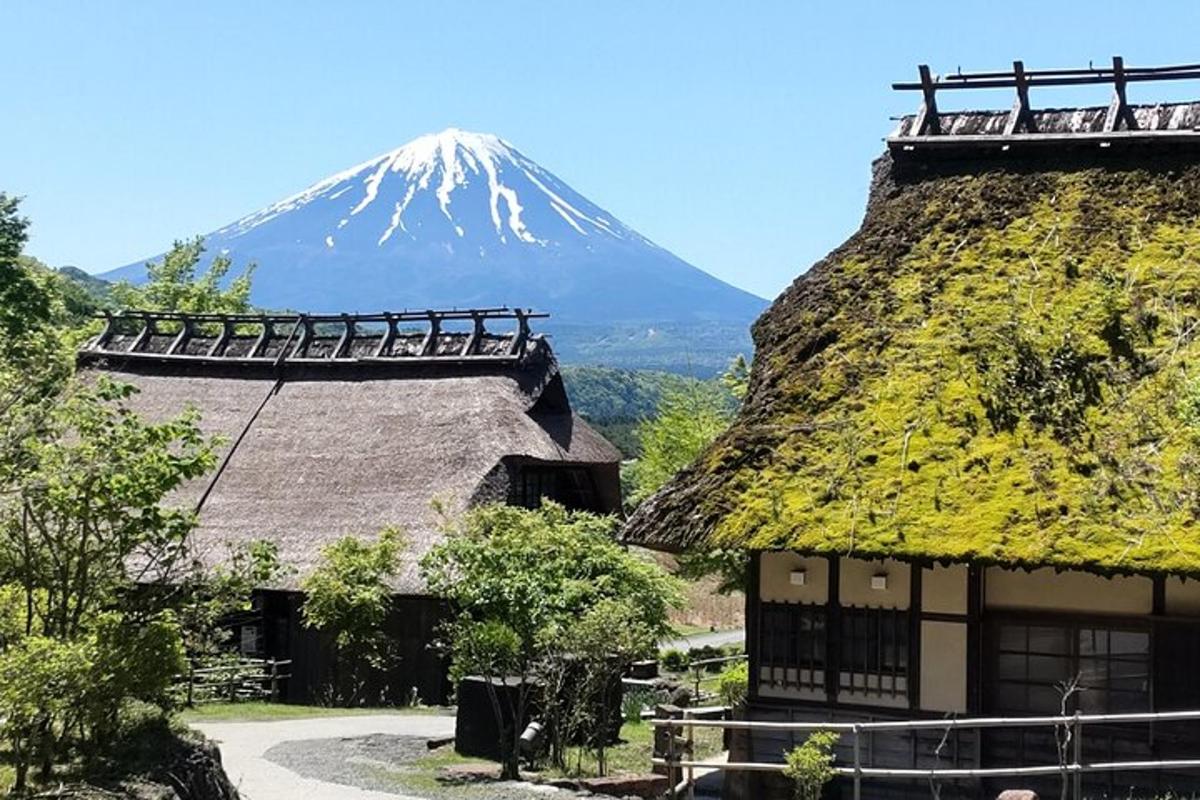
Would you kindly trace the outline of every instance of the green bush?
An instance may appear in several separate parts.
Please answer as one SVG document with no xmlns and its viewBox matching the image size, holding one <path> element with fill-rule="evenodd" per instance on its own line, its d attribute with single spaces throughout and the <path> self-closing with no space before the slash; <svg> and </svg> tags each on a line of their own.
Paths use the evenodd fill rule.
<svg viewBox="0 0 1200 800">
<path fill-rule="evenodd" d="M 672 672 L 683 672 L 689 667 L 690 663 L 689 655 L 678 649 L 672 648 L 663 651 L 660 655 L 660 662 L 665 670 Z"/>
<path fill-rule="evenodd" d="M 820 800 L 825 785 L 835 777 L 834 765 L 835 757 L 833 750 L 839 739 L 839 734 L 828 731 L 813 731 L 804 743 L 787 753 L 784 774 L 794 782 L 796 800 Z"/>
<path fill-rule="evenodd" d="M 724 705 L 732 707 L 738 707 L 743 703 L 748 693 L 749 677 L 748 664 L 745 660 L 731 665 L 723 671 L 718 678 L 718 687 L 717 692 Z"/>
</svg>

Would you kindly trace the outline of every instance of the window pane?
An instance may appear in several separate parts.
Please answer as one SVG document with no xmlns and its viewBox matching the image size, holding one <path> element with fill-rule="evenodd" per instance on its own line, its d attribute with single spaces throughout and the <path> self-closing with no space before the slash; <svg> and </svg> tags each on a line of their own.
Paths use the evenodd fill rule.
<svg viewBox="0 0 1200 800">
<path fill-rule="evenodd" d="M 1057 655 L 1070 655 L 1070 637 L 1068 629 L 1053 627 L 1029 627 L 1029 652 Z"/>
<path fill-rule="evenodd" d="M 1072 672 L 1070 659 L 1063 657 L 1030 655 L 1029 660 L 1029 677 L 1031 681 L 1050 684 L 1067 680 L 1071 677 Z"/>
<path fill-rule="evenodd" d="M 1109 638 L 1108 631 L 1095 629 L 1081 629 L 1079 633 L 1080 655 L 1093 655 L 1104 654 L 1109 651 Z"/>
<path fill-rule="evenodd" d="M 1150 638 L 1148 632 L 1118 631 L 1113 631 L 1110 638 L 1112 654 L 1117 656 L 1134 655 L 1149 655 Z"/>
<path fill-rule="evenodd" d="M 1028 628 L 1023 625 L 1004 624 L 999 629 L 999 647 L 1001 651 L 1016 652 L 1027 652 L 1027 636 Z"/>
</svg>

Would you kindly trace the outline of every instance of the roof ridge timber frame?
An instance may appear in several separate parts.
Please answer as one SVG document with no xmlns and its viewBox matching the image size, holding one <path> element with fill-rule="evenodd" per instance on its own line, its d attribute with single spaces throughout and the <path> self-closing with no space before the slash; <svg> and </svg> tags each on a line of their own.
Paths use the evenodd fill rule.
<svg viewBox="0 0 1200 800">
<path fill-rule="evenodd" d="M 1114 55 L 1111 66 L 1064 69 L 1026 70 L 1023 61 L 1014 61 L 1012 70 L 934 75 L 927 64 L 918 65 L 918 81 L 892 83 L 894 91 L 921 91 L 922 102 L 917 114 L 902 118 L 896 131 L 886 139 L 892 154 L 906 155 L 951 150 L 1005 151 L 1049 146 L 1109 148 L 1136 144 L 1175 147 L 1200 145 L 1200 103 L 1176 103 L 1141 106 L 1129 104 L 1126 87 L 1132 83 L 1200 79 L 1200 63 L 1152 67 L 1127 67 L 1122 57 Z M 1036 110 L 1030 103 L 1030 89 L 1109 84 L 1114 88 L 1108 107 Z M 940 112 L 936 95 L 943 91 L 1012 88 L 1016 94 L 1010 111 L 982 111 Z"/>
<path fill-rule="evenodd" d="M 117 359 L 132 362 L 271 366 L 277 369 L 287 364 L 472 364 L 515 365 L 544 344 L 543 336 L 531 332 L 530 321 L 550 316 L 527 309 L 491 308 L 328 314 L 296 313 L 227 314 L 133 310 L 98 314 L 106 322 L 102 331 L 79 350 L 81 360 Z M 487 324 L 500 320 L 514 320 L 514 329 L 503 333 L 490 331 Z M 469 330 L 446 331 L 446 323 L 469 323 Z"/>
</svg>

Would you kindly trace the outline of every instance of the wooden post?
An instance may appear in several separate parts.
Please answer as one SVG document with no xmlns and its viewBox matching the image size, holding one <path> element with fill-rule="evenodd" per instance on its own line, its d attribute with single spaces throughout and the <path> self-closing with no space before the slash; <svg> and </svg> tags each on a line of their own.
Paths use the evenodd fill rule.
<svg viewBox="0 0 1200 800">
<path fill-rule="evenodd" d="M 935 98 L 936 87 L 929 66 L 922 63 L 918 68 L 923 96 L 923 102 L 916 119 L 912 135 L 941 135 L 940 120 Z"/>
<path fill-rule="evenodd" d="M 1013 72 L 1017 96 L 1005 126 L 1004 135 L 1011 135 L 1022 128 L 1028 132 L 1036 132 L 1029 101 L 1028 88 L 1028 82 L 1022 61 L 1018 60 L 1013 62 Z"/>
<path fill-rule="evenodd" d="M 853 745 L 854 772 L 853 781 L 853 796 L 854 800 L 861 800 L 861 773 L 862 765 L 861 761 L 860 730 L 857 724 L 853 728 L 852 733 L 854 738 Z"/>
<path fill-rule="evenodd" d="M 1123 60 L 1122 56 L 1113 56 L 1113 70 L 1114 93 L 1105 117 L 1104 132 L 1115 132 L 1123 121 L 1128 130 L 1134 130 L 1138 127 L 1132 110 L 1128 105 L 1126 89 L 1127 83 Z"/>
<path fill-rule="evenodd" d="M 1083 773 L 1081 768 L 1083 760 L 1083 726 L 1079 718 L 1081 714 L 1076 710 L 1072 727 L 1074 739 L 1074 752 L 1073 756 L 1074 764 L 1073 787 L 1075 800 L 1084 800 L 1083 789 Z"/>
<path fill-rule="evenodd" d="M 186 706 L 190 708 L 194 707 L 194 693 L 195 671 L 194 661 L 189 660 L 186 695 Z"/>
<path fill-rule="evenodd" d="M 272 657 L 268 663 L 269 667 L 270 683 L 270 697 L 272 702 L 278 701 L 278 670 L 276 660 Z"/>
<path fill-rule="evenodd" d="M 228 692 L 228 698 L 231 703 L 236 702 L 236 690 L 237 668 L 235 667 L 228 670 L 229 677 L 227 690 Z"/>
<path fill-rule="evenodd" d="M 678 775 L 676 769 L 676 755 L 675 740 L 676 732 L 674 727 L 668 727 L 667 730 L 669 734 L 667 741 L 667 775 L 669 787 L 668 792 L 668 797 L 672 800 L 676 800 L 677 796 L 676 790 L 676 786 L 678 782 Z"/>
</svg>

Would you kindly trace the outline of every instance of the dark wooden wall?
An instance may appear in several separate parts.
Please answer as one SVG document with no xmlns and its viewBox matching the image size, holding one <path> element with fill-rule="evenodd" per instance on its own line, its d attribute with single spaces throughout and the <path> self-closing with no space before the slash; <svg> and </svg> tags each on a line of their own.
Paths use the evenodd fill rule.
<svg viewBox="0 0 1200 800">
<path fill-rule="evenodd" d="M 389 703 L 406 703 L 414 686 L 419 698 L 424 704 L 445 704 L 450 694 L 446 662 L 432 647 L 439 625 L 448 615 L 445 604 L 436 598 L 416 596 L 396 596 L 385 627 L 396 644 L 399 661 L 391 670 L 376 675 L 368 688 L 368 693 Z M 304 626 L 301 610 L 304 595 L 297 592 L 263 592 L 264 650 L 268 657 L 291 660 L 290 678 L 284 689 L 284 700 L 293 703 L 316 703 L 321 701 L 323 688 L 333 679 L 336 654 L 331 635 Z"/>
</svg>

